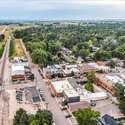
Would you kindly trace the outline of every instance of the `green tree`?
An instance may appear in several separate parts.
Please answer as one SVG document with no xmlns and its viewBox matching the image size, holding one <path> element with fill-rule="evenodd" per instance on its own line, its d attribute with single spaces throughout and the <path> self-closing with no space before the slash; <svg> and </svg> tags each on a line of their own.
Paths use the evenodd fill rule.
<svg viewBox="0 0 125 125">
<path fill-rule="evenodd" d="M 52 125 L 52 123 L 53 117 L 51 112 L 47 110 L 41 110 L 37 111 L 38 112 L 34 115 L 30 115 L 29 117 L 29 121 L 28 119 L 29 122 L 29 125 Z"/>
<path fill-rule="evenodd" d="M 87 91 L 94 92 L 94 88 L 92 83 L 86 83 L 85 86 L 85 88 Z"/>
<path fill-rule="evenodd" d="M 57 36 L 56 33 L 52 32 L 48 32 L 50 33 L 47 33 L 46 37 L 47 41 L 54 40 L 55 40 Z"/>
<path fill-rule="evenodd" d="M 122 113 L 125 115 L 125 99 L 121 99 L 119 102 L 119 107 Z"/>
<path fill-rule="evenodd" d="M 14 54 L 15 50 L 14 45 L 14 41 L 12 39 L 10 42 L 9 55 L 9 56 L 11 59 Z"/>
<path fill-rule="evenodd" d="M 111 60 L 110 59 L 109 64 L 111 68 L 115 68 L 116 64 L 115 61 Z"/>
<path fill-rule="evenodd" d="M 92 108 L 87 108 L 83 109 L 80 109 L 77 111 L 73 113 L 77 120 L 79 124 L 80 125 L 98 125 L 98 122 L 97 121 L 100 116 L 100 113 L 91 109 Z"/>
<path fill-rule="evenodd" d="M 14 125 L 52 125 L 53 116 L 51 112 L 47 110 L 38 110 L 36 114 L 27 115 L 26 111 L 22 109 L 19 109 L 16 113 L 14 117 L 13 124 Z"/>
<path fill-rule="evenodd" d="M 40 125 L 39 120 L 36 120 L 36 119 L 32 121 L 28 124 L 31 125 Z"/>
<path fill-rule="evenodd" d="M 91 72 L 89 72 L 86 74 L 87 80 L 88 81 L 85 86 L 85 89 L 91 92 L 95 92 L 94 91 L 93 83 L 95 82 L 95 72 L 93 71 Z"/>
<path fill-rule="evenodd" d="M 96 55 L 94 55 L 96 60 L 100 60 L 105 61 L 111 59 L 111 57 L 112 57 L 110 52 L 103 50 L 99 50 L 94 54 Z"/>
<path fill-rule="evenodd" d="M 47 65 L 47 62 L 48 54 L 45 50 L 40 48 L 41 49 L 38 48 L 36 49 L 34 49 L 32 55 L 33 62 L 38 64 L 42 67 Z"/>
<path fill-rule="evenodd" d="M 125 88 L 124 86 L 123 88 L 123 85 L 118 83 L 116 84 L 115 84 L 114 88 L 113 86 L 114 93 L 118 100 L 121 100 L 125 98 L 124 94 L 125 94 L 124 92 Z"/>
<path fill-rule="evenodd" d="M 2 42 L 4 40 L 5 36 L 6 35 L 2 34 L 0 36 L 0 42 Z"/>
<path fill-rule="evenodd" d="M 55 41 L 49 42 L 48 46 L 49 44 L 49 50 L 52 54 L 56 54 L 57 52 L 61 50 L 61 42 L 57 41 L 56 42 Z"/>
<path fill-rule="evenodd" d="M 123 85 L 122 85 L 118 83 L 114 86 L 114 93 L 117 98 L 119 102 L 119 104 L 118 105 L 122 113 L 125 114 L 125 90 L 124 92 L 125 88 Z"/>
<path fill-rule="evenodd" d="M 81 49 L 79 53 L 82 58 L 84 59 L 89 56 L 90 52 L 89 49 Z"/>
<path fill-rule="evenodd" d="M 17 111 L 16 112 L 16 113 L 14 117 L 13 124 L 14 125 L 28 125 L 28 117 L 26 111 L 21 108 Z"/>
<path fill-rule="evenodd" d="M 120 44 L 125 43 L 125 36 L 120 36 L 118 39 L 118 40 Z"/>
<path fill-rule="evenodd" d="M 94 83 L 95 81 L 95 72 L 93 71 L 89 72 L 86 74 L 86 76 L 89 84 L 90 83 Z"/>
<path fill-rule="evenodd" d="M 73 46 L 72 51 L 77 58 L 79 55 L 79 48 L 77 46 Z"/>
<path fill-rule="evenodd" d="M 113 56 L 123 59 L 125 58 L 125 45 L 123 45 L 125 44 L 121 45 L 114 49 L 112 53 L 113 53 Z"/>
<path fill-rule="evenodd" d="M 1 58 L 4 50 L 3 46 L 1 49 L 0 47 L 0 58 Z"/>
</svg>

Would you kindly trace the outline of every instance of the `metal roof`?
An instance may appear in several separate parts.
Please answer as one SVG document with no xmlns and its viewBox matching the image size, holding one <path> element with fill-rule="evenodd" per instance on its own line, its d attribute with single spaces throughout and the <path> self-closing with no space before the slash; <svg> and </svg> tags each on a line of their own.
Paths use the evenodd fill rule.
<svg viewBox="0 0 125 125">
<path fill-rule="evenodd" d="M 113 117 L 110 116 L 106 114 L 107 115 L 104 115 L 101 119 L 102 124 L 105 125 L 118 125 L 118 124 Z"/>
</svg>

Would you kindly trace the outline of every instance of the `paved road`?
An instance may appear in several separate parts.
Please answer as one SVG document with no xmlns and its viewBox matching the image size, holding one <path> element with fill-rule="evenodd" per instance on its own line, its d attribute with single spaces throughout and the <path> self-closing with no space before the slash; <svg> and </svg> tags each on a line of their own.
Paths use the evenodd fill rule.
<svg viewBox="0 0 125 125">
<path fill-rule="evenodd" d="M 0 84 L 2 84 L 2 85 L 6 83 L 9 83 L 9 58 L 8 60 L 9 49 L 11 37 L 9 35 L 9 39 L 8 37 L 3 53 L 3 54 L 0 61 Z M 6 26 L 4 30 L 3 31 L 4 33 L 7 28 Z"/>
<path fill-rule="evenodd" d="M 26 55 L 30 63 L 31 69 L 32 67 L 32 72 L 33 72 L 37 81 L 37 87 L 42 89 L 44 91 L 46 100 L 48 102 L 48 106 L 49 110 L 51 110 L 54 116 L 54 120 L 56 124 L 57 125 L 71 125 L 71 123 L 65 118 L 64 113 L 60 110 L 59 106 L 54 98 L 51 97 L 50 91 L 49 91 L 47 86 L 45 82 L 43 80 L 41 76 L 38 71 L 38 66 L 37 66 L 33 64 L 29 55 L 27 51 L 26 52 L 25 44 L 24 46 L 23 42 L 21 42 L 23 48 L 25 53 L 26 53 Z"/>
<path fill-rule="evenodd" d="M 10 83 L 9 80 L 9 73 L 8 68 L 9 70 L 8 66 L 9 67 L 8 63 L 9 65 L 8 53 L 9 55 L 9 50 L 10 42 L 11 38 L 9 37 L 6 43 L 3 54 L 1 59 L 0 70 L 0 76 L 1 80 L 0 78 L 1 85 L 1 89 L 2 91 L 0 93 L 0 100 L 1 104 L 0 111 L 1 111 L 0 116 L 0 125 L 9 125 L 9 97 L 7 92 L 6 92 L 4 87 L 6 84 L 7 82 L 7 84 Z"/>
<path fill-rule="evenodd" d="M 3 56 L 4 56 L 3 59 L 3 68 L 2 66 L 3 70 L 3 76 L 2 80 L 4 85 L 6 85 L 10 84 L 10 73 L 9 68 L 10 70 L 9 65 L 9 56 L 8 58 L 9 54 L 9 50 L 11 38 L 9 37 L 6 44 L 5 49 Z"/>
<path fill-rule="evenodd" d="M 54 116 L 54 120 L 56 124 L 57 125 L 71 125 L 67 119 L 65 117 L 63 113 L 60 109 L 59 106 L 54 98 L 52 98 L 49 90 L 48 89 L 47 85 L 46 84 L 42 79 L 38 71 L 38 68 L 34 66 L 33 71 L 37 80 L 37 87 L 42 89 L 43 91 L 44 89 L 46 101 L 48 102 L 48 109 L 51 110 Z"/>
</svg>

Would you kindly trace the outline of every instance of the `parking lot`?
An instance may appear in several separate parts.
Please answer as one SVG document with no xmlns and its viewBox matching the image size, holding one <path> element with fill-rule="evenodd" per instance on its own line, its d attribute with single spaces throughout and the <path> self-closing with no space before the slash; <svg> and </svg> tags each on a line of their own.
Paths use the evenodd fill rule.
<svg viewBox="0 0 125 125">
<path fill-rule="evenodd" d="M 40 104 L 26 103 L 25 101 L 21 101 L 24 99 L 21 100 L 19 99 L 21 98 L 19 96 L 18 99 L 16 99 L 17 95 L 17 93 L 20 95 L 20 92 L 17 91 L 16 93 L 16 90 L 14 89 L 12 90 L 7 90 L 7 91 L 9 94 L 10 98 L 9 103 L 9 108 L 10 106 L 9 111 L 9 119 L 11 124 L 12 124 L 13 118 L 15 114 L 15 113 L 19 108 L 23 108 L 24 109 L 29 113 L 33 113 L 37 111 L 39 109 L 45 109 L 45 107 L 43 103 L 43 102 L 38 103 Z M 20 101 L 18 101 L 18 100 L 20 100 Z M 22 93 L 21 94 L 22 96 Z"/>
<path fill-rule="evenodd" d="M 110 115 L 116 118 L 122 117 L 123 115 L 120 111 L 117 105 L 113 103 L 112 102 L 110 99 L 106 99 L 106 100 L 97 101 L 96 104 L 95 108 L 94 106 L 93 108 L 98 111 L 101 112 L 101 116 L 105 115 L 106 114 Z"/>
</svg>

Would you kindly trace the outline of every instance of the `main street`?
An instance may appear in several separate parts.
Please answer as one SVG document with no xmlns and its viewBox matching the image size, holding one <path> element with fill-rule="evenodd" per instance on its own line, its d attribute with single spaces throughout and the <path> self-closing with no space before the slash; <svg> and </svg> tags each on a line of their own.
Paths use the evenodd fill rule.
<svg viewBox="0 0 125 125">
<path fill-rule="evenodd" d="M 26 54 L 30 64 L 31 68 L 32 68 L 32 72 L 34 73 L 36 80 L 36 86 L 44 91 L 45 96 L 46 100 L 46 101 L 48 104 L 48 109 L 52 111 L 54 118 L 54 122 L 55 120 L 56 125 L 73 125 L 69 122 L 70 121 L 66 119 L 63 112 L 60 110 L 59 105 L 54 98 L 51 97 L 50 91 L 49 91 L 47 86 L 45 82 L 43 80 L 41 76 L 38 71 L 38 67 L 39 68 L 37 65 L 33 64 L 30 57 L 28 52 L 27 52 L 24 44 L 23 43 L 22 41 L 22 46 Z"/>
</svg>

